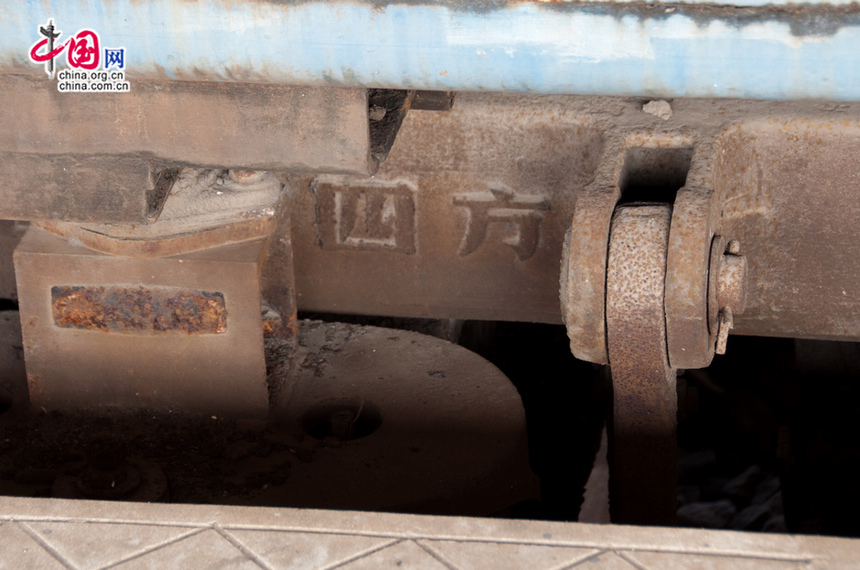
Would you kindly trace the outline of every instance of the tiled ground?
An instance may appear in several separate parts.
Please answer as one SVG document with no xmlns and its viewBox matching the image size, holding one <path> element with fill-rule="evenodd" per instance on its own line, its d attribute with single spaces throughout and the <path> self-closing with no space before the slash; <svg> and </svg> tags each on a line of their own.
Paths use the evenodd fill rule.
<svg viewBox="0 0 860 570">
<path fill-rule="evenodd" d="M 4 498 L 0 498 L 0 569 L 49 568 L 91 569 L 102 568 L 247 568 L 282 569 L 339 568 L 503 569 L 507 568 L 615 570 L 670 569 L 743 569 L 856 568 L 860 559 L 860 540 L 820 537 L 505 520 L 283 509 Z"/>
</svg>

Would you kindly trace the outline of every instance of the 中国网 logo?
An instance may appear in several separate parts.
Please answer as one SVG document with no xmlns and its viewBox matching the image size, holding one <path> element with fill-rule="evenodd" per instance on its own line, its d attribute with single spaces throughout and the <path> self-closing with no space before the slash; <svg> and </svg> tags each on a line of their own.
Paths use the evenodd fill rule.
<svg viewBox="0 0 860 570">
<path fill-rule="evenodd" d="M 125 78 L 125 47 L 102 47 L 98 33 L 90 29 L 82 29 L 64 41 L 60 38 L 63 32 L 55 29 L 53 19 L 49 19 L 47 25 L 38 27 L 38 33 L 44 37 L 34 43 L 29 52 L 29 58 L 34 63 L 43 64 L 46 72 L 51 79 L 57 78 L 57 87 L 60 92 L 104 93 L 108 92 L 125 93 L 131 88 Z M 55 67 L 63 60 L 63 54 L 68 67 L 59 71 Z"/>
</svg>

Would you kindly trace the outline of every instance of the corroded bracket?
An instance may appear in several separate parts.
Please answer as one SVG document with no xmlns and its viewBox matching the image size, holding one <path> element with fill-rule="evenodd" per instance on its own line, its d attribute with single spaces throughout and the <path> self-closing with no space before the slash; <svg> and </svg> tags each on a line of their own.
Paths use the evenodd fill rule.
<svg viewBox="0 0 860 570">
<path fill-rule="evenodd" d="M 632 135 L 609 144 L 614 154 L 604 159 L 594 183 L 579 199 L 564 253 L 561 293 L 563 312 L 574 356 L 611 366 L 613 393 L 611 440 L 611 508 L 613 521 L 627 523 L 672 524 L 675 514 L 676 417 L 677 413 L 676 369 L 707 367 L 716 352 L 722 354 L 734 311 L 743 311 L 746 261 L 739 254 L 739 245 L 715 235 L 719 222 L 719 198 L 712 189 L 710 166 L 713 145 L 682 135 L 655 137 Z"/>
<path fill-rule="evenodd" d="M 664 288 L 671 209 L 668 205 L 638 205 L 618 208 L 614 214 L 608 251 L 606 317 L 607 341 L 613 388 L 613 422 L 611 431 L 610 487 L 611 511 L 613 522 L 671 525 L 675 518 L 676 470 L 676 418 L 677 414 L 676 375 L 667 358 Z"/>
<path fill-rule="evenodd" d="M 297 339 L 289 203 L 280 180 L 267 172 L 186 170 L 179 178 L 159 220 L 147 226 L 85 225 L 54 223 L 31 226 L 14 253 L 26 364 L 32 404 L 49 409 L 119 410 L 166 410 L 262 419 L 289 378 Z M 266 354 L 274 355 L 272 363 L 266 363 Z"/>
</svg>

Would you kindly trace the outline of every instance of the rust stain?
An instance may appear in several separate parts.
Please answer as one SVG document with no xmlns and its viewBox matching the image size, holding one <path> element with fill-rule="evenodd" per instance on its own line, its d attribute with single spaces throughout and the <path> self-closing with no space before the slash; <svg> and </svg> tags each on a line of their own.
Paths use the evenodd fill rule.
<svg viewBox="0 0 860 570">
<path fill-rule="evenodd" d="M 52 299 L 52 311 L 54 322 L 58 327 L 121 333 L 141 333 L 184 332 L 190 334 L 220 334 L 226 332 L 227 314 L 223 293 L 196 291 L 175 288 L 55 286 L 51 289 Z"/>
</svg>

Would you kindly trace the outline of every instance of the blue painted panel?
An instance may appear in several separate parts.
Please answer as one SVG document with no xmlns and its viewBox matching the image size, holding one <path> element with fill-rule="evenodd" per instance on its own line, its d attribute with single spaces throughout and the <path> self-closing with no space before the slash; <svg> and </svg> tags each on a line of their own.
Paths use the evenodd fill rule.
<svg viewBox="0 0 860 570">
<path fill-rule="evenodd" d="M 695 7 L 667 7 L 656 12 L 631 10 L 630 4 L 573 5 L 514 3 L 476 10 L 439 4 L 371 4 L 358 1 L 302 2 L 248 1 L 126 0 L 31 0 L 0 5 L 0 68 L 39 69 L 26 58 L 30 47 L 40 38 L 37 28 L 52 17 L 65 38 L 86 27 L 98 31 L 105 47 L 125 46 L 128 78 L 158 77 L 464 90 L 499 90 L 550 93 L 608 94 L 669 97 L 814 98 L 860 100 L 860 15 L 840 9 L 821 12 L 805 22 L 785 20 L 760 8 L 760 17 L 729 20 L 697 12 Z"/>
</svg>

